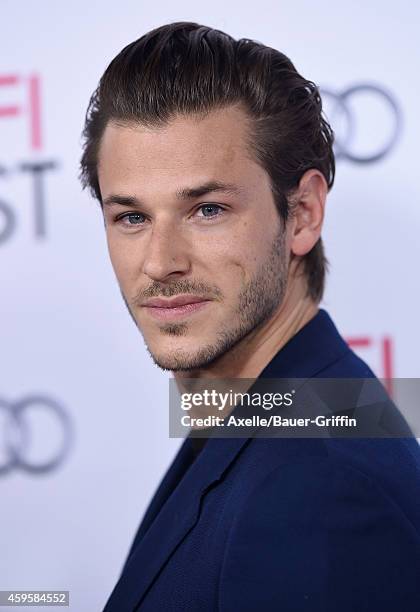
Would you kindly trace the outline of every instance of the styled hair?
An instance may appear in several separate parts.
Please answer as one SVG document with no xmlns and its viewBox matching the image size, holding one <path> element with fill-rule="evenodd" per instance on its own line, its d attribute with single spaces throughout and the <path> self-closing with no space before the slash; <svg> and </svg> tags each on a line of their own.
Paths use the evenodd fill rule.
<svg viewBox="0 0 420 612">
<path fill-rule="evenodd" d="M 334 183 L 335 163 L 333 148 L 334 133 L 322 112 L 322 103 L 318 86 L 300 75 L 288 57 L 276 50 L 253 40 L 244 38 L 236 40 L 222 31 L 190 22 L 175 22 L 154 29 L 124 48 L 109 64 L 90 100 L 86 115 L 83 133 L 84 142 L 80 176 L 83 188 L 88 187 L 93 196 L 102 204 L 97 169 L 99 144 L 108 122 L 137 123 L 152 127 L 165 125 L 178 114 L 202 114 L 239 103 L 250 119 L 250 135 L 248 143 L 253 157 L 269 175 L 274 201 L 281 218 L 285 223 L 293 212 L 293 195 L 303 174 L 309 169 L 318 169 L 325 177 L 329 191 Z M 302 259 L 309 295 L 316 303 L 322 299 L 328 265 L 321 238 Z"/>
</svg>

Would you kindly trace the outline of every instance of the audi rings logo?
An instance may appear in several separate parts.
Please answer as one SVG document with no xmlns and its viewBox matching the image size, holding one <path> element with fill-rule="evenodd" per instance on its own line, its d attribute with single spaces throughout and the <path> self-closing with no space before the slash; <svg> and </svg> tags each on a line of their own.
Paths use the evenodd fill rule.
<svg viewBox="0 0 420 612">
<path fill-rule="evenodd" d="M 55 400 L 43 395 L 31 395 L 14 402 L 10 402 L 0 397 L 0 476 L 13 470 L 18 469 L 32 473 L 46 473 L 52 471 L 62 464 L 69 452 L 72 445 L 73 435 L 73 428 L 69 417 L 64 408 Z"/>
<path fill-rule="evenodd" d="M 362 164 L 377 162 L 385 157 L 395 146 L 401 134 L 402 122 L 402 116 L 399 106 L 391 93 L 381 86 L 367 83 L 360 83 L 339 91 L 334 91 L 325 87 L 320 89 L 325 113 L 335 133 L 335 143 L 334 147 L 336 158 Z"/>
</svg>

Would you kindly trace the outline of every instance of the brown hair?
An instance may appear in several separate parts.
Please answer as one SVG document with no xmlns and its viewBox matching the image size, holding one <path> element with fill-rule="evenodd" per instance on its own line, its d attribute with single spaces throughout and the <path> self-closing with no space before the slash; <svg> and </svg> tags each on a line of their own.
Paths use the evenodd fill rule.
<svg viewBox="0 0 420 612">
<path fill-rule="evenodd" d="M 321 97 L 317 86 L 300 75 L 288 57 L 276 50 L 250 39 L 236 40 L 224 32 L 191 22 L 177 22 L 156 28 L 124 48 L 110 63 L 91 98 L 87 111 L 83 133 L 84 141 L 80 178 L 84 188 L 88 187 L 94 197 L 101 201 L 97 170 L 97 158 L 100 141 L 108 121 L 136 122 L 151 126 L 159 126 L 168 122 L 177 113 L 207 113 L 213 109 L 241 103 L 252 121 L 252 149 L 255 159 L 269 174 L 275 202 L 281 218 L 286 221 L 291 213 L 291 197 L 305 171 L 314 167 L 324 174 L 329 190 L 334 183 L 335 165 L 333 149 L 333 131 L 323 115 Z M 308 284 L 308 294 L 318 303 L 322 298 L 328 265 L 321 238 L 302 259 Z"/>
</svg>

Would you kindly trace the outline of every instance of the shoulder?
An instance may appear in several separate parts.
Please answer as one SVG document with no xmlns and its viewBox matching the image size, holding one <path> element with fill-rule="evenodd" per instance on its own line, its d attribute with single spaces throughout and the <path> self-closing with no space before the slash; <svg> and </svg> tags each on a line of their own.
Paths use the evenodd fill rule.
<svg viewBox="0 0 420 612">
<path fill-rule="evenodd" d="M 367 593 L 371 595 L 370 608 L 387 610 L 387 601 L 410 603 L 415 596 L 420 604 L 416 586 L 420 564 L 420 534 L 395 501 L 374 479 L 347 461 L 329 455 L 277 466 L 268 473 L 250 493 L 235 516 L 226 546 L 221 582 L 221 610 L 234 609 L 232 597 L 236 598 L 236 609 L 246 610 L 263 609 L 267 611 L 280 609 L 307 610 L 347 610 L 362 609 Z M 385 583 L 373 593 L 370 585 L 377 580 Z M 351 591 L 351 577 L 358 582 L 360 592 Z M 395 576 L 396 568 L 405 569 L 405 577 Z M 387 582 L 396 578 L 398 583 L 392 587 Z M 350 602 L 347 608 L 344 604 L 344 596 Z M 258 584 L 258 595 L 251 587 Z M 258 607 L 258 597 L 263 597 Z"/>
<path fill-rule="evenodd" d="M 341 355 L 334 361 L 330 363 L 321 370 L 317 372 L 316 376 L 336 378 L 342 377 L 347 378 L 353 377 L 358 378 L 376 378 L 374 373 L 364 360 L 359 357 L 348 345 Z"/>
<path fill-rule="evenodd" d="M 269 504 L 272 508 L 284 507 L 284 499 L 289 505 L 314 504 L 314 508 L 340 507 L 341 518 L 354 510 L 351 505 L 344 502 L 352 497 L 372 503 L 373 499 L 394 509 L 395 513 L 420 535 L 420 446 L 415 438 L 358 439 L 354 438 L 278 438 L 270 439 L 258 438 L 251 441 L 243 458 L 244 463 L 239 476 L 247 492 L 246 497 L 242 496 L 242 506 L 255 509 L 256 504 Z M 244 483 L 246 470 L 250 475 Z"/>
</svg>

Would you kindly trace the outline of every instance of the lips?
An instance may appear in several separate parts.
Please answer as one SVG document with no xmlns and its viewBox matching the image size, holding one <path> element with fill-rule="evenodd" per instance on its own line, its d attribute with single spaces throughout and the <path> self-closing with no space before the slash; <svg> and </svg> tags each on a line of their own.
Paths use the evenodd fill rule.
<svg viewBox="0 0 420 612">
<path fill-rule="evenodd" d="M 143 306 L 155 308 L 163 308 L 167 309 L 171 308 L 175 308 L 189 304 L 195 304 L 201 302 L 207 301 L 206 299 L 198 296 L 187 295 L 183 296 L 178 296 L 174 298 L 169 299 L 159 298 L 154 298 L 147 300 L 143 304 Z"/>
<path fill-rule="evenodd" d="M 198 296 L 184 295 L 175 297 L 171 299 L 157 298 L 153 298 L 146 301 L 142 304 L 148 314 L 153 318 L 160 321 L 173 321 L 194 315 L 207 307 L 212 301 Z"/>
</svg>

